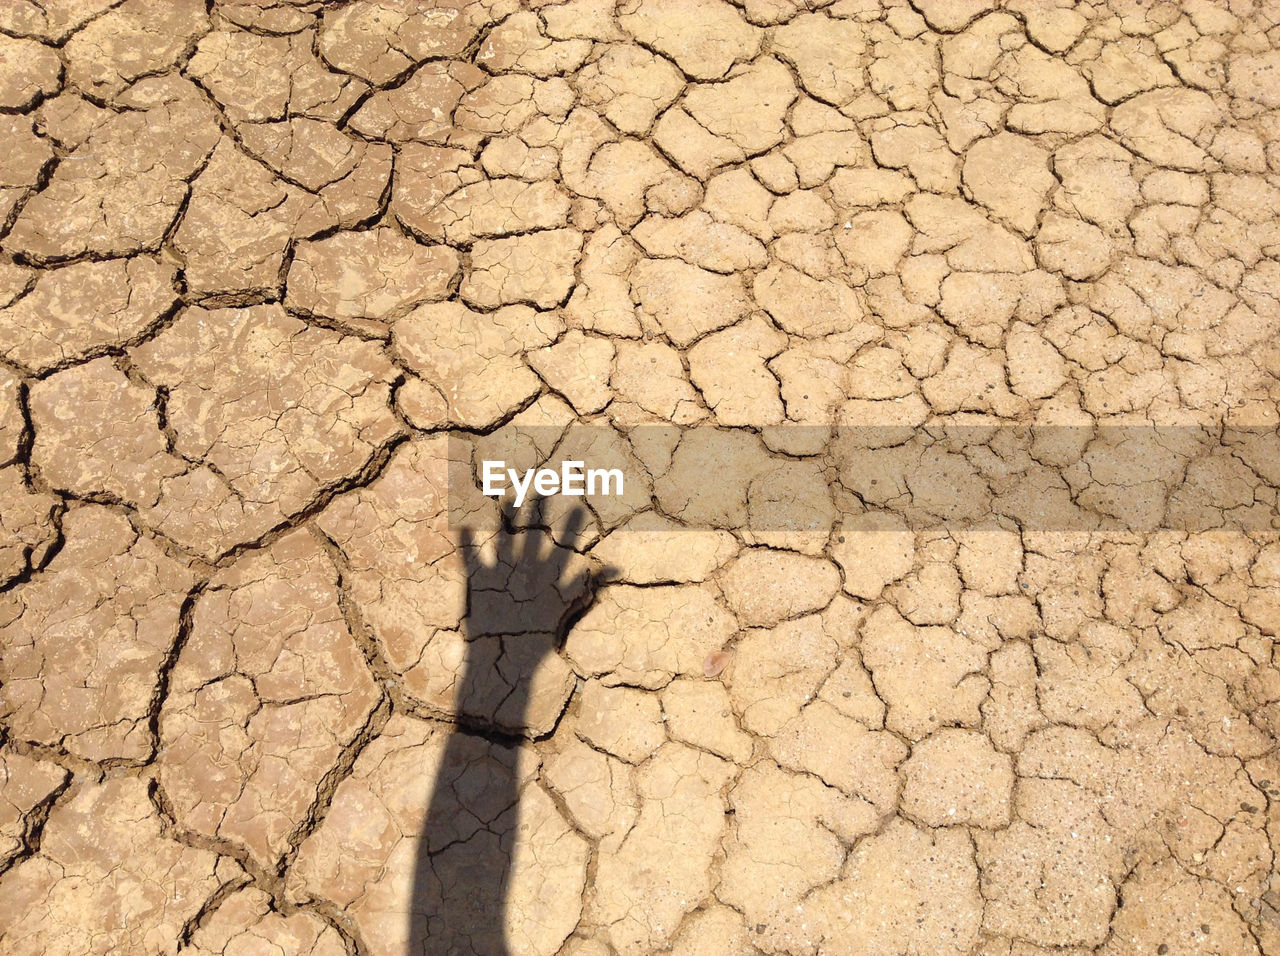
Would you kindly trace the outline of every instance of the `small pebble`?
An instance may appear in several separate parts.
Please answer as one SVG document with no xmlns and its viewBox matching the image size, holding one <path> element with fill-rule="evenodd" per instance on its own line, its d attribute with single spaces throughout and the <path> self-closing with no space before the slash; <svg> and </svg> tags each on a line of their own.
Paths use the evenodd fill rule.
<svg viewBox="0 0 1280 956">
<path fill-rule="evenodd" d="M 710 654 L 705 658 L 703 666 L 704 676 L 709 679 L 717 677 L 726 667 L 731 659 L 731 653 L 724 651 L 718 651 Z"/>
</svg>

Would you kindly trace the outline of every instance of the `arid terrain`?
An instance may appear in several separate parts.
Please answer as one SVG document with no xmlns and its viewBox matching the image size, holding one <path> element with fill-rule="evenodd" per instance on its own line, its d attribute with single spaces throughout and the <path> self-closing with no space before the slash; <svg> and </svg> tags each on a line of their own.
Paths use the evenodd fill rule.
<svg viewBox="0 0 1280 956">
<path fill-rule="evenodd" d="M 0 0 L 0 951 L 9 954 L 428 954 L 982 956 L 1280 955 L 1280 403 L 1280 3 L 1275 0 L 731 0 Z M 472 482 L 480 460 L 533 463 L 567 457 L 626 467 L 627 491 L 503 513 Z"/>
</svg>

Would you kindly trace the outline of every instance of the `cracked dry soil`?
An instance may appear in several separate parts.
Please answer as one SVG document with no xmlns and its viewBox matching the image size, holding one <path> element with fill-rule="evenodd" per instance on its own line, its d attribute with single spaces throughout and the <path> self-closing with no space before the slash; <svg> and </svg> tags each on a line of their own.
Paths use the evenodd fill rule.
<svg viewBox="0 0 1280 956">
<path fill-rule="evenodd" d="M 1280 5 L 1274 0 L 475 0 L 0 0 L 0 949 L 9 954 L 405 954 L 412 941 L 429 953 L 628 954 L 1280 954 L 1280 527 L 1274 520 L 1280 470 Z M 450 464 L 515 425 L 561 432 L 582 423 L 641 461 L 651 484 L 593 505 L 579 535 L 553 507 L 542 529 L 501 525 L 492 499 L 472 499 L 473 539 L 448 520 Z M 822 463 L 832 424 L 903 429 L 945 421 L 991 431 L 965 454 L 978 470 L 1003 455 L 1079 508 L 1077 526 L 1047 529 L 1007 511 L 993 529 L 910 517 L 934 461 L 914 458 L 875 478 Z M 1262 444 L 1173 465 L 1169 480 L 1219 483 L 1218 504 L 1139 531 L 1105 520 L 1137 492 L 1120 472 L 1065 473 L 1053 447 L 1008 454 L 1003 425 L 1261 428 Z M 742 515 L 699 513 L 677 459 L 714 469 L 723 432 L 769 481 L 745 489 Z M 792 494 L 816 516 L 803 530 L 771 528 L 759 512 Z M 571 586 L 610 566 L 588 607 Z"/>
</svg>

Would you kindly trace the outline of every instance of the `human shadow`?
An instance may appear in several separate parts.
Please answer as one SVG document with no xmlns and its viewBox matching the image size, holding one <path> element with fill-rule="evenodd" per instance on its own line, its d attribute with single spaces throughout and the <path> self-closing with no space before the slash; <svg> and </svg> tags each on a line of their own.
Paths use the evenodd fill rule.
<svg viewBox="0 0 1280 956">
<path fill-rule="evenodd" d="M 468 602 L 463 627 L 466 654 L 457 695 L 458 720 L 436 774 L 413 870 L 409 956 L 504 956 L 511 951 L 506 926 L 515 839 L 520 820 L 519 792 L 531 777 L 532 763 L 520 757 L 524 739 L 551 731 L 573 689 L 573 674 L 557 655 L 568 629 L 593 599 L 596 582 L 608 569 L 596 569 L 575 549 L 587 516 L 581 508 L 570 512 L 558 544 L 544 528 L 516 529 L 514 511 L 507 509 L 496 538 L 478 545 L 470 528 L 461 531 L 460 546 L 467 568 Z"/>
</svg>

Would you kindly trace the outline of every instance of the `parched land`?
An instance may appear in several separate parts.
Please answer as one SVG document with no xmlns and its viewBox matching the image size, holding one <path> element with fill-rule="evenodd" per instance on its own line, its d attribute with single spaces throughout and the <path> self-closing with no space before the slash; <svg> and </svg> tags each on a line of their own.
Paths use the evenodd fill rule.
<svg viewBox="0 0 1280 956">
<path fill-rule="evenodd" d="M 18 954 L 702 954 L 1078 956 L 1280 955 L 1280 438 L 1280 5 L 1272 0 L 887 0 L 0 0 L 0 951 Z M 522 464 L 563 457 L 626 467 L 627 490 L 508 515 L 468 482 L 483 458 Z"/>
</svg>

